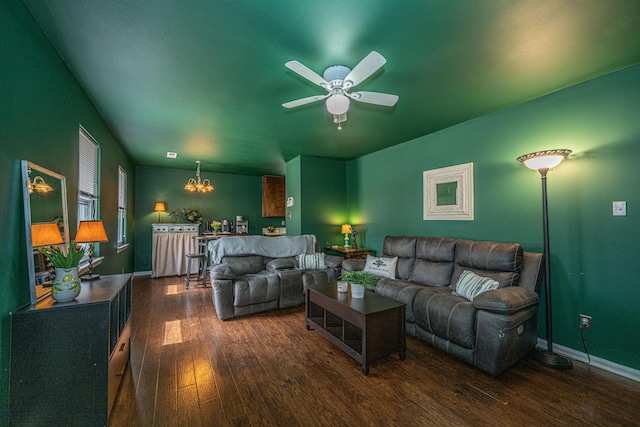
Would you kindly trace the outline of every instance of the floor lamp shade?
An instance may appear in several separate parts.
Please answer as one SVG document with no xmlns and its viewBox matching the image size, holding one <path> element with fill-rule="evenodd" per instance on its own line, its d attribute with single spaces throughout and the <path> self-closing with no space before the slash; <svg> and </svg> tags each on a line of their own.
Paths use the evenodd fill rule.
<svg viewBox="0 0 640 427">
<path fill-rule="evenodd" d="M 535 354 L 535 359 L 547 366 L 559 369 L 568 369 L 572 368 L 572 364 L 571 360 L 564 356 L 553 352 L 552 315 L 551 290 L 551 275 L 549 241 L 548 212 L 547 183 L 547 172 L 561 163 L 563 159 L 571 153 L 571 150 L 560 149 L 535 152 L 524 155 L 516 159 L 532 170 L 538 170 L 541 176 L 542 186 L 543 220 L 544 256 L 545 278 L 545 300 L 546 322 L 547 346 L 547 350 L 537 348 Z"/>
</svg>

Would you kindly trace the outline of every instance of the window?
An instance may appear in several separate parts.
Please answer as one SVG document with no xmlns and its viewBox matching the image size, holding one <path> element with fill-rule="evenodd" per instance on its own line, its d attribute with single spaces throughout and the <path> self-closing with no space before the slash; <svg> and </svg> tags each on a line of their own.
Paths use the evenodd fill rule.
<svg viewBox="0 0 640 427">
<path fill-rule="evenodd" d="M 126 196 L 127 178 L 125 170 L 120 166 L 118 166 L 118 233 L 117 244 L 118 250 L 125 250 L 127 241 L 126 236 Z"/>
<path fill-rule="evenodd" d="M 78 191 L 79 202 L 78 215 L 78 221 L 83 220 L 93 220 L 97 219 L 98 185 L 98 157 L 99 147 L 97 143 L 84 129 L 80 128 L 79 133 L 79 168 Z"/>
<path fill-rule="evenodd" d="M 84 220 L 96 220 L 98 212 L 98 203 L 99 199 L 98 188 L 98 169 L 99 147 L 98 143 L 80 126 L 79 133 L 79 165 L 78 188 L 78 222 Z M 85 256 L 81 262 L 85 261 L 89 258 Z"/>
</svg>

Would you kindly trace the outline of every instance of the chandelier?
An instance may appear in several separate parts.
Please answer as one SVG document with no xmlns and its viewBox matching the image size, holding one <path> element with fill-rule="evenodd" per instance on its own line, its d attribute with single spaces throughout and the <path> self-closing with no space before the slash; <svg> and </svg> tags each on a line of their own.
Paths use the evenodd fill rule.
<svg viewBox="0 0 640 427">
<path fill-rule="evenodd" d="M 214 191 L 214 188 L 209 179 L 201 180 L 200 171 L 200 166 L 202 162 L 198 160 L 196 161 L 197 165 L 196 178 L 198 179 L 190 178 L 184 188 L 186 191 L 193 192 L 206 193 Z"/>
</svg>

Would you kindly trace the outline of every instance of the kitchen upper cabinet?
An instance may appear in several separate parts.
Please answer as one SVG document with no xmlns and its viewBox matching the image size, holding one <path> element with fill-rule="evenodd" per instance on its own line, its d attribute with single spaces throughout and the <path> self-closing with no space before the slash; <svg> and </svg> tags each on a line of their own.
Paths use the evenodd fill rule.
<svg viewBox="0 0 640 427">
<path fill-rule="evenodd" d="M 286 194 L 285 177 L 281 176 L 262 176 L 262 217 L 284 217 L 286 214 Z"/>
</svg>

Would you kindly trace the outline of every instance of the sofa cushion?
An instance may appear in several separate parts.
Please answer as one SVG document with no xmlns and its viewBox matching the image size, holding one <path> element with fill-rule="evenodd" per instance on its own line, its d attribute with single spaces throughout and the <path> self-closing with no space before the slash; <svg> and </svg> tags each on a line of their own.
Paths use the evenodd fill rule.
<svg viewBox="0 0 640 427">
<path fill-rule="evenodd" d="M 276 272 L 280 270 L 291 269 L 295 268 L 295 258 L 291 257 L 284 258 L 275 258 L 270 260 L 266 265 L 266 270 L 270 272 Z"/>
<path fill-rule="evenodd" d="M 416 324 L 420 328 L 434 335 L 466 348 L 474 348 L 475 342 L 476 309 L 471 302 L 461 297 L 452 295 L 447 287 L 423 287 L 415 296 L 413 308 Z"/>
<path fill-rule="evenodd" d="M 415 259 L 416 237 L 403 237 L 387 236 L 384 240 L 381 256 L 388 257 L 398 257 L 396 272 L 396 277 L 405 280 L 409 279 Z"/>
<path fill-rule="evenodd" d="M 414 298 L 417 292 L 424 288 L 423 286 L 414 284 L 410 282 L 397 279 L 382 278 L 378 282 L 376 289 L 376 293 L 406 304 L 405 311 L 405 318 L 406 322 L 415 323 L 415 318 L 413 312 L 413 304 Z"/>
<path fill-rule="evenodd" d="M 516 243 L 507 243 L 481 242 L 466 240 L 459 240 L 456 245 L 454 270 L 451 281 L 451 288 L 455 291 L 455 286 L 461 274 L 466 270 L 470 271 L 484 277 L 488 277 L 498 282 L 500 288 L 518 285 L 520 278 L 520 274 L 522 269 L 523 251 L 522 247 Z"/>
<path fill-rule="evenodd" d="M 455 239 L 436 237 L 427 237 L 423 238 L 418 238 L 416 244 L 416 259 L 409 280 L 416 283 L 429 286 L 449 286 L 453 272 L 456 242 Z"/>
<path fill-rule="evenodd" d="M 312 254 L 302 254 L 297 257 L 298 265 L 299 269 L 303 270 L 314 269 L 322 269 L 326 268 L 325 261 L 325 253 L 314 253 Z"/>
<path fill-rule="evenodd" d="M 245 256 L 226 256 L 222 258 L 222 263 L 232 268 L 236 275 L 241 276 L 248 274 L 254 274 L 261 271 L 265 268 L 263 257 L 259 255 L 247 255 Z"/>
<path fill-rule="evenodd" d="M 465 270 L 460 276 L 458 281 L 456 284 L 456 290 L 452 293 L 455 295 L 461 296 L 471 301 L 477 296 L 483 292 L 490 290 L 497 289 L 500 284 L 496 281 L 487 277 L 478 276 L 472 272 Z"/>
<path fill-rule="evenodd" d="M 274 274 L 251 274 L 237 278 L 233 284 L 234 288 L 234 306 L 245 306 L 255 304 L 259 304 L 274 301 L 278 301 L 280 297 L 280 279 L 278 275 Z"/>
<path fill-rule="evenodd" d="M 381 277 L 395 279 L 396 275 L 396 267 L 398 259 L 397 257 L 390 258 L 382 257 L 374 257 L 368 254 L 366 260 L 365 266 L 363 270 L 370 273 Z"/>
</svg>

